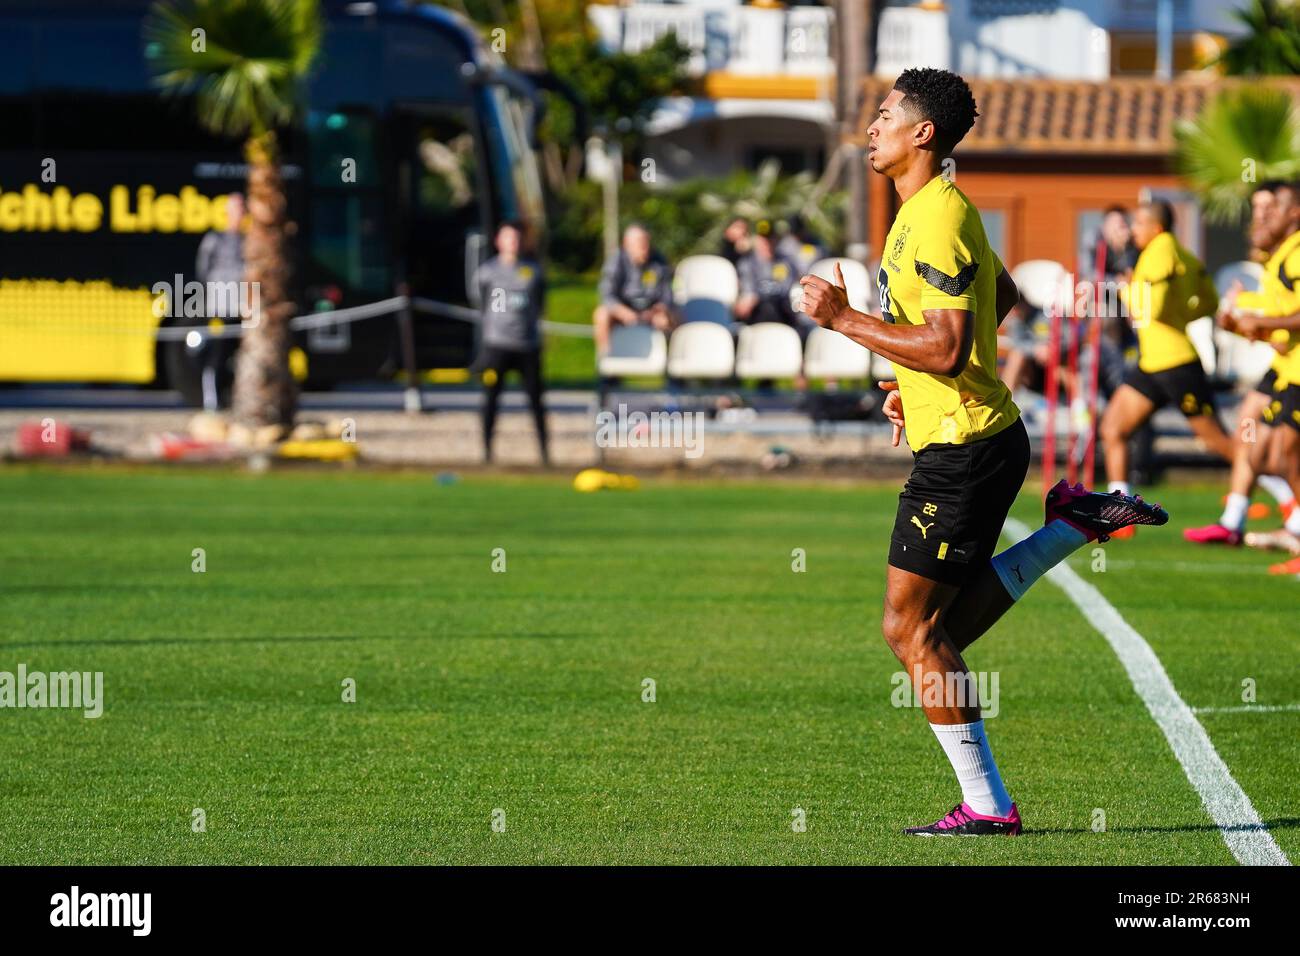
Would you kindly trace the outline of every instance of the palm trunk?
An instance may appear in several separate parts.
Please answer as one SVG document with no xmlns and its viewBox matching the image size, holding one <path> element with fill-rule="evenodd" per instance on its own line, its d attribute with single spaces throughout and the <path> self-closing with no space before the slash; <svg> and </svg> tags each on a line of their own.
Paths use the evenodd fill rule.
<svg viewBox="0 0 1300 956">
<path fill-rule="evenodd" d="M 235 422 L 254 429 L 272 424 L 292 428 L 297 397 L 295 384 L 289 368 L 290 335 L 289 322 L 295 307 L 288 294 L 289 269 L 286 254 L 286 204 L 274 132 L 250 138 L 245 149 L 249 166 L 246 200 L 251 224 L 245 240 L 245 279 L 256 294 L 252 301 L 261 305 L 245 329 L 236 358 L 232 411 Z"/>
</svg>

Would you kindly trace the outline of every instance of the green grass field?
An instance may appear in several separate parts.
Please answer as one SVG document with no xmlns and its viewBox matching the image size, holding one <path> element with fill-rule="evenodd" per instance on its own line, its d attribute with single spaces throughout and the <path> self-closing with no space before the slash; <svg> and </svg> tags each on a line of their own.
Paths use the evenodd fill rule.
<svg viewBox="0 0 1300 956">
<path fill-rule="evenodd" d="M 1044 581 L 967 655 L 971 667 L 1000 674 L 1000 714 L 986 723 L 1002 771 L 1031 832 L 1017 840 L 915 840 L 897 834 L 899 827 L 936 818 L 959 799 L 955 783 L 920 711 L 891 706 L 893 662 L 877 631 L 886 550 L 897 487 L 646 482 L 639 492 L 580 495 L 558 480 L 471 479 L 447 486 L 413 475 L 163 473 L 11 467 L 0 474 L 0 669 L 103 671 L 106 703 L 99 720 L 68 710 L 0 710 L 0 864 L 460 863 L 1231 864 L 1234 859 L 1109 646 L 1054 584 Z M 1185 701 L 1198 708 L 1239 706 L 1242 680 L 1255 679 L 1262 706 L 1300 702 L 1300 629 L 1294 625 L 1298 581 L 1269 578 L 1259 554 L 1193 550 L 1176 529 L 1217 515 L 1218 487 L 1207 486 L 1155 494 L 1174 514 L 1173 527 L 1106 546 L 1107 572 L 1094 575 L 1087 551 L 1073 562 L 1151 643 Z M 1299 712 L 1203 714 L 1212 741 L 1286 854 L 1300 860 Z M 1041 513 L 1028 493 L 1015 513 L 1029 523 Z M 806 550 L 807 572 L 791 572 L 793 548 Z M 341 701 L 344 679 L 356 680 L 357 702 Z M 205 549 L 206 573 L 192 572 L 193 549 Z M 643 679 L 656 681 L 656 702 L 642 702 Z M 491 571 L 495 548 L 505 549 L 506 573 Z M 792 830 L 793 809 L 806 811 L 806 833 Z M 206 833 L 192 832 L 194 808 L 206 813 Z M 1097 808 L 1107 817 L 1104 833 L 1091 829 Z M 504 810 L 505 832 L 491 829 L 496 809 Z"/>
</svg>

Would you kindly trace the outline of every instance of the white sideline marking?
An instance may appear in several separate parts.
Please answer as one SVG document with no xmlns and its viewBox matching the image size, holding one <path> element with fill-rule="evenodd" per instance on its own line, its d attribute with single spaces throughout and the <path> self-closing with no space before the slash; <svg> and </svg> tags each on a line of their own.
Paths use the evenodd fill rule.
<svg viewBox="0 0 1300 956">
<path fill-rule="evenodd" d="M 1191 707 L 1192 712 L 1198 714 L 1208 713 L 1213 714 L 1240 713 L 1271 713 L 1300 711 L 1300 704 L 1291 704 L 1287 705 L 1246 705 L 1230 707 Z"/>
<path fill-rule="evenodd" d="M 1068 564 L 1060 563 L 1046 576 L 1066 593 L 1091 625 L 1106 639 L 1127 671 L 1130 681 L 1168 741 L 1174 753 L 1236 860 L 1245 865 L 1291 865 L 1215 748 L 1190 707 L 1183 701 L 1152 648 L 1093 585 L 1086 583 Z M 1016 542 L 1030 535 L 1030 528 L 1014 518 L 1007 518 L 1004 532 Z"/>
</svg>

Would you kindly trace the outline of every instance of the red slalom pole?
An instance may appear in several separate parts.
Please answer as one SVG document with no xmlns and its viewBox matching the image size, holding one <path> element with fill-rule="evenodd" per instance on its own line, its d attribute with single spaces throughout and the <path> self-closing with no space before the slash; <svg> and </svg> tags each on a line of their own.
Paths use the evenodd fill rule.
<svg viewBox="0 0 1300 956">
<path fill-rule="evenodd" d="M 1046 418 L 1043 439 L 1043 472 L 1044 494 L 1055 484 L 1056 428 L 1056 417 L 1058 398 L 1058 374 L 1061 325 L 1061 317 L 1058 305 L 1054 302 L 1049 304 L 1048 311 L 1050 322 L 1048 361 L 1045 373 Z"/>
<path fill-rule="evenodd" d="M 1100 343 L 1104 319 L 1104 294 L 1106 247 L 1104 240 L 1098 239 L 1095 261 L 1096 291 L 1094 312 L 1089 330 L 1089 346 L 1092 357 L 1087 396 L 1088 432 L 1083 463 L 1083 485 L 1092 490 L 1095 474 L 1095 453 L 1098 424 L 1099 384 L 1099 370 L 1101 359 Z"/>
<path fill-rule="evenodd" d="M 1067 320 L 1070 336 L 1068 347 L 1066 389 L 1068 440 L 1066 469 L 1068 482 L 1073 485 L 1078 481 L 1078 463 L 1077 458 L 1078 432 L 1074 419 L 1074 413 L 1079 395 L 1079 353 L 1080 323 L 1076 316 L 1071 315 Z"/>
</svg>

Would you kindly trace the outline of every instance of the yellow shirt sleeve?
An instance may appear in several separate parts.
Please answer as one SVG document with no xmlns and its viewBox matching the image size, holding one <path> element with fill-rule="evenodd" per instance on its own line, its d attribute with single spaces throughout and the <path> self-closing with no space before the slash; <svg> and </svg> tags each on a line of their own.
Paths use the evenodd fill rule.
<svg viewBox="0 0 1300 956">
<path fill-rule="evenodd" d="M 931 228 L 919 240 L 916 252 L 915 268 L 921 281 L 921 309 L 961 309 L 976 313 L 975 279 L 980 264 L 978 254 L 982 252 L 986 257 L 992 253 L 985 242 L 983 250 L 976 249 L 967 223 L 963 222 L 960 229 L 951 230 Z"/>
</svg>

